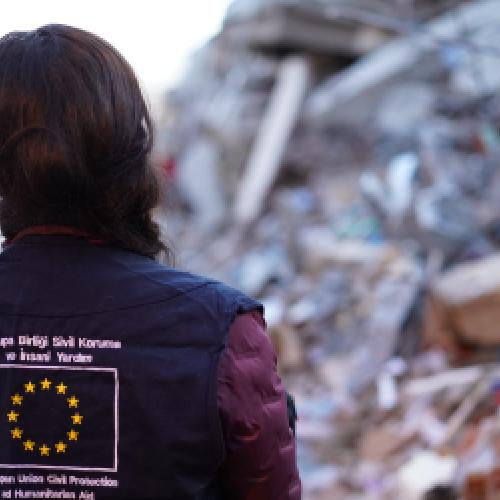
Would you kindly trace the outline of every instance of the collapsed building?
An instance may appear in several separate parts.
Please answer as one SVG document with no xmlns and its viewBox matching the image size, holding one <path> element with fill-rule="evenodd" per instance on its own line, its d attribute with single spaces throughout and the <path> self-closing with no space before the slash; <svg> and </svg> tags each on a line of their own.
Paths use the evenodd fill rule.
<svg viewBox="0 0 500 500">
<path fill-rule="evenodd" d="M 496 364 L 500 335 L 496 329 L 500 291 L 500 165 L 500 10 L 495 0 L 469 2 L 443 1 L 240 0 L 232 3 L 220 33 L 194 54 L 183 81 L 166 95 L 157 161 L 165 173 L 167 214 L 159 214 L 181 266 L 225 281 L 260 299 L 265 304 L 268 329 L 278 352 L 279 367 L 287 388 L 295 395 L 300 421 L 298 428 L 299 460 L 307 499 L 399 499 L 496 498 L 499 494 L 500 427 L 497 415 L 500 373 Z"/>
</svg>

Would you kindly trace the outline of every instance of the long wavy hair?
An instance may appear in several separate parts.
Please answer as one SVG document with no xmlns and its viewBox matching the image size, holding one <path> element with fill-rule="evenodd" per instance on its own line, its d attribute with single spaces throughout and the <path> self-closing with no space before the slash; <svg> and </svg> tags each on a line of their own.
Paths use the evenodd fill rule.
<svg viewBox="0 0 500 500">
<path fill-rule="evenodd" d="M 153 138 L 152 122 L 137 79 L 127 61 L 106 41 L 86 31 L 63 25 L 46 25 L 34 31 L 11 33 L 0 39 L 0 225 L 5 238 L 10 239 L 27 227 L 41 225 L 68 225 L 83 229 L 121 247 L 153 258 L 161 252 L 169 253 L 161 240 L 159 228 L 151 218 L 151 211 L 159 203 L 160 191 L 158 180 L 149 162 Z"/>
</svg>

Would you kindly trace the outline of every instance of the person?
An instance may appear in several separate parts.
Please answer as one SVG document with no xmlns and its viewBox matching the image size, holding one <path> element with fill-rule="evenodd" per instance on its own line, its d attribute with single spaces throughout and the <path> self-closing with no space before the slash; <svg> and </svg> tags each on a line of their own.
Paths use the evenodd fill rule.
<svg viewBox="0 0 500 500">
<path fill-rule="evenodd" d="M 7 241 L 0 256 L 0 497 L 5 498 L 125 498 L 285 500 L 300 498 L 300 480 L 297 472 L 294 437 L 288 422 L 286 395 L 276 371 L 276 357 L 265 330 L 261 304 L 222 283 L 159 264 L 157 256 L 168 253 L 150 213 L 159 201 L 159 184 L 148 161 L 153 139 L 151 120 L 133 69 L 111 45 L 91 33 L 63 25 L 48 25 L 32 31 L 11 33 L 0 39 L 0 228 Z"/>
</svg>

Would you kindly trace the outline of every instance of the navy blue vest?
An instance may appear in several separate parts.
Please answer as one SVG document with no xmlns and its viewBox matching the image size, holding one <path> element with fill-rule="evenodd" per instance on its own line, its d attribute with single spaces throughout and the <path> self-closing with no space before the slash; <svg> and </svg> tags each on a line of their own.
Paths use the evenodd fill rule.
<svg viewBox="0 0 500 500">
<path fill-rule="evenodd" d="M 162 498 L 176 500 L 222 498 L 216 476 L 225 456 L 217 407 L 217 366 L 224 347 L 229 326 L 237 314 L 261 307 L 258 303 L 222 284 L 162 266 L 151 260 L 123 250 L 90 244 L 84 238 L 59 235 L 30 235 L 9 246 L 0 255 L 0 498 Z"/>
</svg>

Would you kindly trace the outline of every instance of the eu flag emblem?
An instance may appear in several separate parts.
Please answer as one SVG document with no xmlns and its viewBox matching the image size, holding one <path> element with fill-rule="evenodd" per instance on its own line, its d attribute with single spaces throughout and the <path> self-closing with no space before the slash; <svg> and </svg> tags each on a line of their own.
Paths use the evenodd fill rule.
<svg viewBox="0 0 500 500">
<path fill-rule="evenodd" d="M 118 379 L 117 370 L 113 368 L 79 367 L 53 367 L 21 365 L 0 365 L 0 468 L 35 468 L 117 472 L 118 398 Z"/>
</svg>

